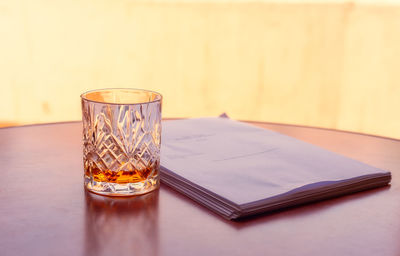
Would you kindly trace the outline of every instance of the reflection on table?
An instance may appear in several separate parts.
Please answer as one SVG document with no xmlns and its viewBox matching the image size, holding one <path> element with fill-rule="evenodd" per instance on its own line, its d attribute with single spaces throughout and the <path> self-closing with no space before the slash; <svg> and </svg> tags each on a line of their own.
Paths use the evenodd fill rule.
<svg viewBox="0 0 400 256">
<path fill-rule="evenodd" d="M 134 255 L 159 255 L 157 250 L 159 241 L 158 226 L 158 214 L 159 192 L 158 190 L 145 195 L 134 197 L 109 197 L 97 195 L 85 190 L 86 207 L 85 216 L 85 255 L 118 255 L 130 252 Z"/>
</svg>

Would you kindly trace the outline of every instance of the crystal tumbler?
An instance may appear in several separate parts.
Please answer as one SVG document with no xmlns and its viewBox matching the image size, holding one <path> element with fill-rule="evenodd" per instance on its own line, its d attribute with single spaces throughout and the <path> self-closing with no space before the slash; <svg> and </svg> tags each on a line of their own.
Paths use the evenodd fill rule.
<svg viewBox="0 0 400 256">
<path fill-rule="evenodd" d="M 159 185 L 160 152 L 161 138 L 161 112 L 162 96 L 158 93 L 151 91 L 135 89 L 102 89 L 86 92 L 81 95 L 83 127 L 83 146 L 84 180 L 85 187 L 90 191 L 100 194 L 114 196 L 126 196 L 143 194 L 157 189 Z"/>
</svg>

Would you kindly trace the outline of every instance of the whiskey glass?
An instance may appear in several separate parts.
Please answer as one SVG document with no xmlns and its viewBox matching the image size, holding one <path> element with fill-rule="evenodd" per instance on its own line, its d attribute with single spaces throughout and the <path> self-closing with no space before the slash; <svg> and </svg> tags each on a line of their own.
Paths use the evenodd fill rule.
<svg viewBox="0 0 400 256">
<path fill-rule="evenodd" d="M 161 137 L 161 115 L 162 95 L 156 92 L 139 89 L 100 89 L 83 93 L 81 97 L 83 129 L 83 147 L 84 185 L 89 191 L 99 194 L 113 196 L 125 196 L 138 195 L 150 192 L 158 188 L 160 183 L 159 178 Z"/>
</svg>

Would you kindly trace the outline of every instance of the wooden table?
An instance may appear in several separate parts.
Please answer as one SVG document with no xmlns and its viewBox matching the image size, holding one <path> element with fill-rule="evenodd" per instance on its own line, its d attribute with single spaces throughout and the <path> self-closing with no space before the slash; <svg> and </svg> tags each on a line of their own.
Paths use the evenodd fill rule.
<svg viewBox="0 0 400 256">
<path fill-rule="evenodd" d="M 393 172 L 392 185 L 335 199 L 294 208 L 238 222 L 227 221 L 162 184 L 160 191 L 138 197 L 124 198 L 103 197 L 86 192 L 83 187 L 81 122 L 62 123 L 8 128 L 0 128 L 0 255 L 211 255 L 400 255 L 400 141 L 396 140 L 344 132 L 304 127 L 262 123 L 253 123 L 297 138 Z"/>
</svg>

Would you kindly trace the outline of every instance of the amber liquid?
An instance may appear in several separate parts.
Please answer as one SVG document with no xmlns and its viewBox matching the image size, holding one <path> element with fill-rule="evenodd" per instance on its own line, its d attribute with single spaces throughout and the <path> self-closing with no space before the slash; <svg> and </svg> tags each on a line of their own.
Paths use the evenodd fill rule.
<svg viewBox="0 0 400 256">
<path fill-rule="evenodd" d="M 147 180 L 150 174 L 153 173 L 154 167 L 152 168 L 148 168 L 140 170 L 135 170 L 137 169 L 126 171 L 122 170 L 117 172 L 109 170 L 101 170 L 97 168 L 89 168 L 85 170 L 85 174 L 89 177 L 92 176 L 94 181 L 99 182 L 117 183 L 119 184 L 134 183 L 141 182 Z"/>
</svg>

